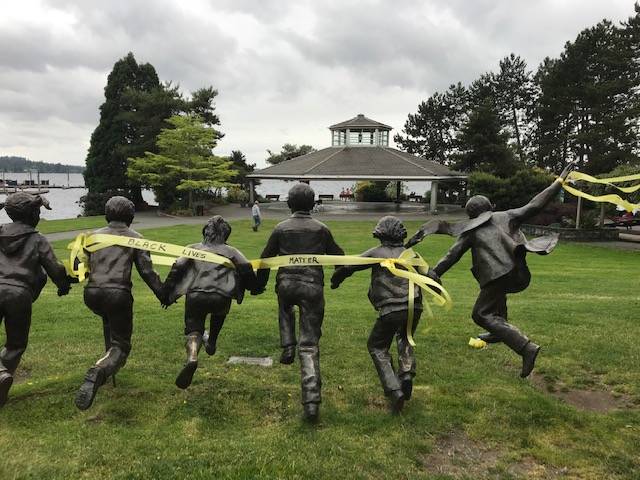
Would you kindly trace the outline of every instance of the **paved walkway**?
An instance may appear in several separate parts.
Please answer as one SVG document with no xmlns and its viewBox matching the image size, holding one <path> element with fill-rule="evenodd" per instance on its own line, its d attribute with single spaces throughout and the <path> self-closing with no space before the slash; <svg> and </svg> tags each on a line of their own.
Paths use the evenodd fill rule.
<svg viewBox="0 0 640 480">
<path fill-rule="evenodd" d="M 429 219 L 436 218 L 451 221 L 457 221 L 465 218 L 463 210 L 459 208 L 436 216 L 430 215 L 424 207 L 409 205 L 402 205 L 399 211 L 395 209 L 395 204 L 374 204 L 372 209 L 363 210 L 349 205 L 349 210 L 327 208 L 323 212 L 314 213 L 314 217 L 322 221 L 375 221 L 385 215 L 394 215 L 404 220 L 428 221 Z M 156 211 L 147 211 L 137 213 L 132 227 L 136 230 L 182 225 L 203 224 L 208 217 L 177 217 L 165 215 L 158 215 Z M 215 207 L 210 215 L 219 214 L 229 220 L 245 219 L 251 220 L 251 208 L 242 208 L 234 203 Z M 263 219 L 283 220 L 291 214 L 284 202 L 260 205 Z M 87 230 L 70 231 L 53 233 L 44 235 L 51 241 L 70 239 Z"/>
</svg>

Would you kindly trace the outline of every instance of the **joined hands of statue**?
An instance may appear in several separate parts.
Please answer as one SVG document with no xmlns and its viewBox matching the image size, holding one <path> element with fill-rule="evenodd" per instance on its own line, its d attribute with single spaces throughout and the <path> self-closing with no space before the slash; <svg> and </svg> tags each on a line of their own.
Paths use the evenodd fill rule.
<svg viewBox="0 0 640 480">
<path fill-rule="evenodd" d="M 257 287 L 250 291 L 250 293 L 252 296 L 256 296 L 261 294 L 265 292 L 265 286 L 260 286 L 262 287 Z"/>
<path fill-rule="evenodd" d="M 57 293 L 58 296 L 64 296 L 68 294 L 70 291 L 71 287 L 68 283 L 68 285 L 61 287 L 58 288 Z"/>
</svg>

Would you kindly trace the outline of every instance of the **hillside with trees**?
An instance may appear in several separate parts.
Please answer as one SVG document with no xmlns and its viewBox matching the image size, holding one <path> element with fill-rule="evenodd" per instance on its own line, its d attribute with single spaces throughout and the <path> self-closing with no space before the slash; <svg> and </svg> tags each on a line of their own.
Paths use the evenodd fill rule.
<svg viewBox="0 0 640 480">
<path fill-rule="evenodd" d="M 0 171 L 18 173 L 31 170 L 35 170 L 41 173 L 81 173 L 85 170 L 83 166 L 71 165 L 67 165 L 59 163 L 51 163 L 27 160 L 27 158 L 14 156 L 0 156 Z"/>
</svg>

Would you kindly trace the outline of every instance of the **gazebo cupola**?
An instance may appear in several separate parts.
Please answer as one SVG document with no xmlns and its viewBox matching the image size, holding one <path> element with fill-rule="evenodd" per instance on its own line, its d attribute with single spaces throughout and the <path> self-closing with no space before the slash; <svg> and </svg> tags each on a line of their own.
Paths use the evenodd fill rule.
<svg viewBox="0 0 640 480">
<path fill-rule="evenodd" d="M 341 146 L 346 147 L 389 147 L 389 133 L 392 127 L 370 119 L 361 114 L 357 116 L 349 120 L 335 124 L 329 127 L 332 135 L 332 146 L 335 147 Z"/>
</svg>

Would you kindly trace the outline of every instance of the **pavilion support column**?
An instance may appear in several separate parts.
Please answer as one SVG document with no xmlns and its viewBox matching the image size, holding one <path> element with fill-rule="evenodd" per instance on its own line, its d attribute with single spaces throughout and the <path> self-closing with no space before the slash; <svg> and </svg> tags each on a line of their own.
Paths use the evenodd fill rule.
<svg viewBox="0 0 640 480">
<path fill-rule="evenodd" d="M 432 181 L 431 184 L 430 206 L 429 210 L 431 214 L 437 214 L 437 206 L 438 186 L 438 182 L 436 181 Z"/>
<path fill-rule="evenodd" d="M 250 178 L 249 183 L 249 202 L 252 206 L 255 200 L 254 188 L 255 188 L 254 180 Z"/>
<path fill-rule="evenodd" d="M 397 181 L 396 184 L 396 203 L 400 204 L 401 202 L 401 181 Z"/>
</svg>

